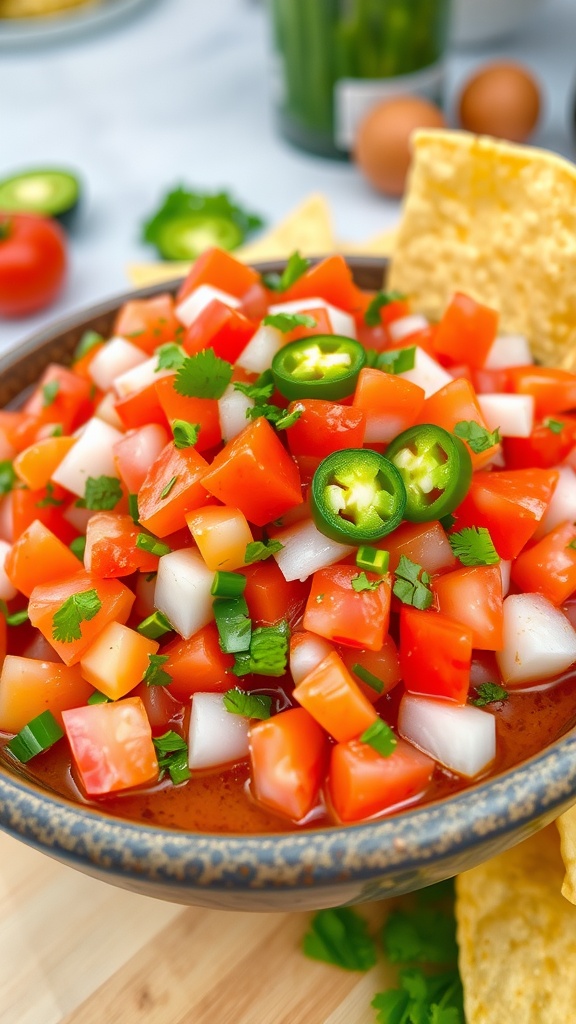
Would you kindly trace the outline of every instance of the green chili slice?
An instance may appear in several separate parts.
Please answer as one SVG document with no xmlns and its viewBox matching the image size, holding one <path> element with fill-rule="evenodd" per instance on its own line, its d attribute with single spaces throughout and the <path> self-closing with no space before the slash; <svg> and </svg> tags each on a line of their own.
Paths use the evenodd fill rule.
<svg viewBox="0 0 576 1024">
<path fill-rule="evenodd" d="M 366 353 L 362 345 L 353 339 L 337 335 L 317 335 L 300 339 L 286 345 L 274 356 L 271 367 L 275 385 L 280 393 L 288 399 L 315 398 L 338 400 L 353 393 L 359 373 L 366 363 Z"/>
<path fill-rule="evenodd" d="M 371 449 L 349 449 L 331 453 L 320 464 L 314 475 L 311 488 L 311 510 L 313 519 L 318 530 L 330 538 L 341 543 L 362 545 L 376 541 L 396 528 L 403 519 L 406 500 L 406 492 L 400 473 L 388 459 Z"/>
<path fill-rule="evenodd" d="M 394 438 L 386 450 L 386 456 L 400 472 L 406 489 L 407 499 L 404 516 L 408 521 L 421 522 L 439 519 L 454 511 L 468 492 L 472 476 L 472 464 L 469 452 L 463 440 L 434 424 L 423 424 L 409 428 Z"/>
</svg>

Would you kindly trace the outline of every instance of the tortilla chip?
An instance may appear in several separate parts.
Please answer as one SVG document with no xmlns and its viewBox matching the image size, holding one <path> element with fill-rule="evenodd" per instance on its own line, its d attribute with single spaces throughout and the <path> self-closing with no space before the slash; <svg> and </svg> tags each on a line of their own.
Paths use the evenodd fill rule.
<svg viewBox="0 0 576 1024">
<path fill-rule="evenodd" d="M 456 911 L 460 952 L 460 969 L 464 987 L 467 1024 L 566 1024 L 575 1019 L 576 995 L 576 911 L 560 894 L 563 872 L 557 829 L 552 825 L 514 848 L 459 876 L 456 881 Z"/>
<path fill-rule="evenodd" d="M 186 262 L 167 261 L 141 264 L 130 264 L 126 269 L 128 278 L 134 287 L 141 288 L 174 280 L 185 277 L 190 269 L 192 263 Z"/>
<path fill-rule="evenodd" d="M 501 311 L 500 332 L 526 334 L 537 360 L 576 369 L 576 167 L 554 154 L 463 132 L 423 130 L 414 133 L 414 156 L 388 286 L 409 294 L 417 309 L 438 320 L 453 292 L 460 290 Z"/>
<path fill-rule="evenodd" d="M 345 255 L 361 255 L 387 257 L 391 256 L 395 247 L 398 229 L 397 227 L 386 229 L 379 233 L 361 242 L 356 243 L 341 241 L 337 246 L 338 251 Z"/>
<path fill-rule="evenodd" d="M 576 805 L 558 818 L 556 822 L 560 836 L 560 849 L 566 871 L 561 891 L 563 896 L 573 904 L 576 904 Z"/>
</svg>

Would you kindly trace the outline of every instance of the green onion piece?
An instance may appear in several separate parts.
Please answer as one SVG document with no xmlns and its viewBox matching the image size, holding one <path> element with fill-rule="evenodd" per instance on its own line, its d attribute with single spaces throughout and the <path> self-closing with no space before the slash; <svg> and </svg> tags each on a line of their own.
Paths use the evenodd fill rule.
<svg viewBox="0 0 576 1024">
<path fill-rule="evenodd" d="M 356 566 L 361 569 L 384 575 L 388 571 L 389 563 L 389 551 L 365 545 L 358 548 L 356 559 Z"/>
<path fill-rule="evenodd" d="M 101 345 L 105 340 L 102 335 L 95 331 L 91 330 L 87 330 L 82 335 L 74 352 L 72 359 L 73 363 L 75 363 L 85 356 L 89 352 L 98 345 Z"/>
<path fill-rule="evenodd" d="M 213 609 L 222 651 L 226 653 L 234 653 L 248 651 L 250 647 L 252 626 L 248 611 L 248 607 L 243 596 L 231 598 L 216 598 L 213 603 Z"/>
<path fill-rule="evenodd" d="M 172 550 L 169 545 L 166 544 L 149 534 L 143 533 L 138 533 L 136 540 L 136 546 L 154 555 L 162 556 L 171 552 Z"/>
<path fill-rule="evenodd" d="M 169 621 L 162 612 L 158 610 L 140 622 L 140 624 L 136 627 L 138 632 L 142 635 L 150 639 L 156 639 L 164 634 L 173 630 L 173 628 Z"/>
<path fill-rule="evenodd" d="M 18 626 L 29 620 L 28 607 L 12 613 L 9 612 L 7 604 L 4 600 L 0 600 L 0 612 L 4 617 L 8 626 Z"/>
<path fill-rule="evenodd" d="M 367 685 L 380 694 L 384 692 L 385 687 L 383 681 L 368 670 L 358 663 L 352 664 L 352 672 Z"/>
<path fill-rule="evenodd" d="M 98 705 L 107 703 L 111 702 L 111 698 L 106 695 L 100 691 L 94 689 L 94 692 L 88 697 L 87 702 L 88 705 Z"/>
<path fill-rule="evenodd" d="M 32 720 L 15 736 L 8 742 L 7 747 L 16 759 L 22 763 L 26 763 L 38 754 L 48 749 L 55 743 L 64 736 L 64 732 L 50 711 L 46 710 Z"/>
<path fill-rule="evenodd" d="M 136 525 L 139 521 L 138 494 L 136 493 L 128 493 L 128 507 L 129 513 Z"/>
<path fill-rule="evenodd" d="M 246 585 L 246 577 L 240 573 L 221 571 L 216 571 L 211 588 L 211 592 L 212 596 L 220 598 L 232 598 L 242 596 Z"/>
</svg>

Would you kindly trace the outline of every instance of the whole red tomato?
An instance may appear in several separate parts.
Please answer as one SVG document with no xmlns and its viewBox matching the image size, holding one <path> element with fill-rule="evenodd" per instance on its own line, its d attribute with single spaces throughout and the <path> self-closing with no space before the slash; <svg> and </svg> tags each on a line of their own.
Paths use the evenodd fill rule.
<svg viewBox="0 0 576 1024">
<path fill-rule="evenodd" d="M 67 259 L 65 237 L 63 231 L 55 221 L 38 215 L 25 213 L 0 213 L 0 316 L 9 317 L 25 316 L 43 308 L 53 301 L 62 287 L 66 273 Z"/>
</svg>

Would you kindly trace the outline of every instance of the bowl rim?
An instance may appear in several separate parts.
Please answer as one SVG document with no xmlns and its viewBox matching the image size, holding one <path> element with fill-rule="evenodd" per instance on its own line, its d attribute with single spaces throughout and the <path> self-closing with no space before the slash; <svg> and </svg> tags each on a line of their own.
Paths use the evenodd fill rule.
<svg viewBox="0 0 576 1024">
<path fill-rule="evenodd" d="M 426 804 L 409 806 L 394 814 L 363 822 L 297 831 L 256 834 L 193 832 L 113 816 L 95 806 L 76 802 L 12 770 L 5 761 L 0 762 L 0 829 L 83 870 L 94 870 L 137 887 L 143 880 L 191 889 L 271 891 L 329 887 L 351 880 L 365 886 L 378 881 L 378 892 L 402 872 L 410 889 L 415 877 L 425 878 L 437 862 L 450 858 L 449 874 L 455 874 L 460 856 L 470 867 L 470 847 L 478 847 L 477 863 L 483 858 L 482 849 L 501 850 L 539 829 L 568 807 L 576 798 L 576 726 L 522 763 L 478 782 L 464 790 Z M 115 311 L 122 303 L 176 290 L 182 281 L 182 277 L 140 289 L 133 289 L 67 315 L 29 336 L 16 348 L 0 356 L 0 376 L 70 330 L 85 328 L 87 322 Z M 377 257 L 348 257 L 348 264 L 357 268 L 385 270 L 387 260 Z M 253 264 L 261 272 L 278 271 L 284 262 L 275 260 Z"/>
</svg>

